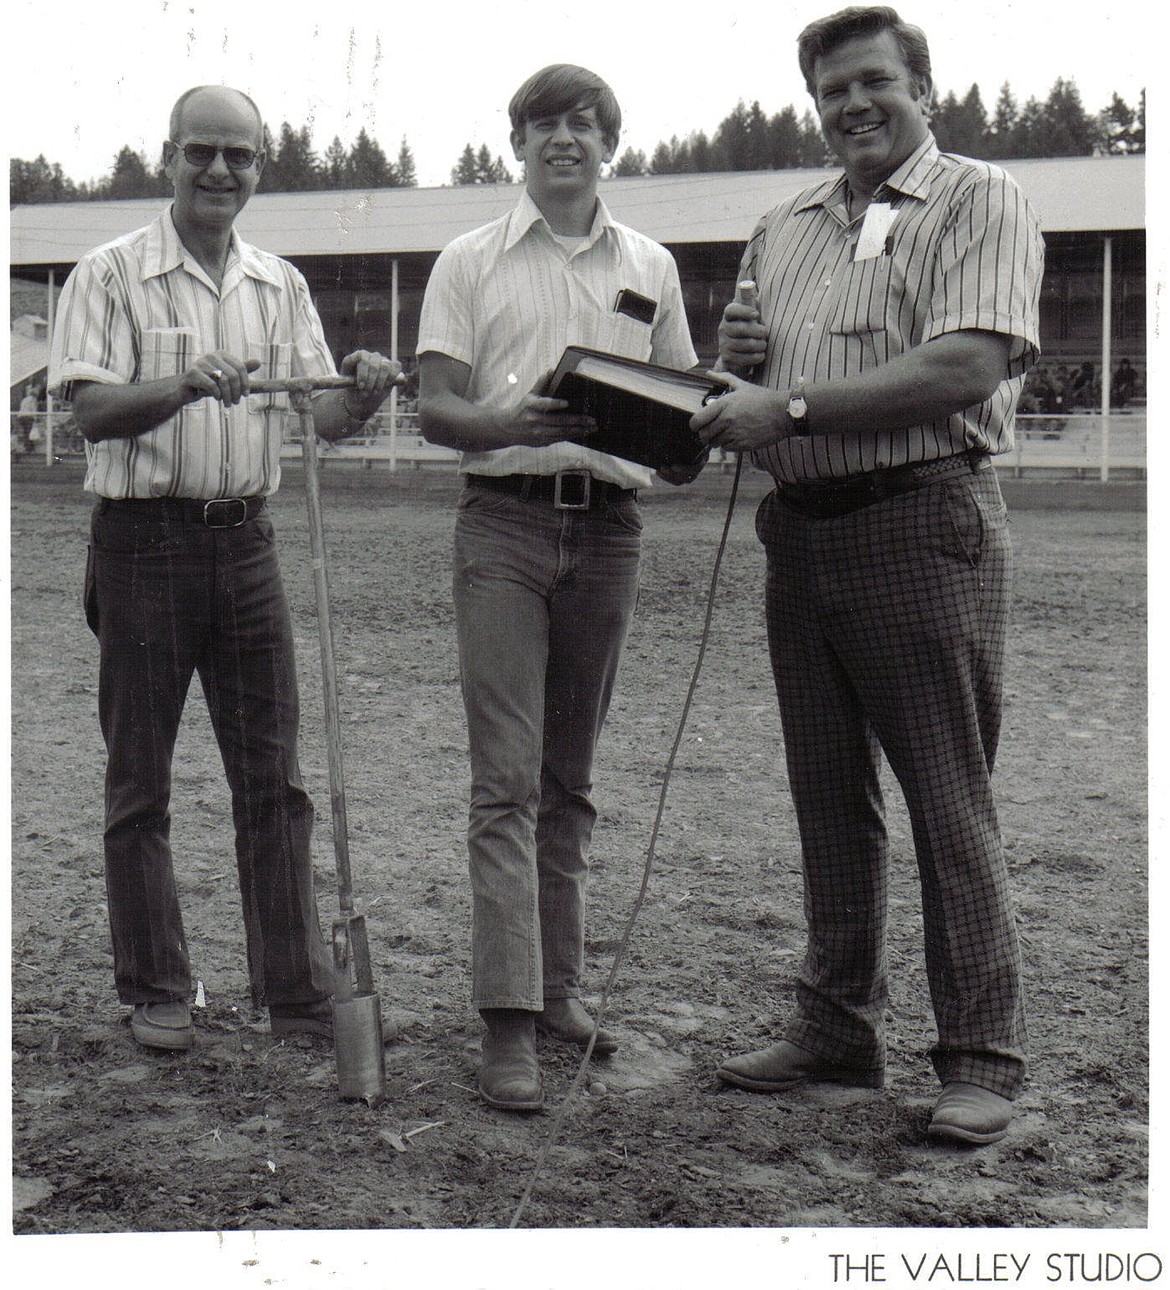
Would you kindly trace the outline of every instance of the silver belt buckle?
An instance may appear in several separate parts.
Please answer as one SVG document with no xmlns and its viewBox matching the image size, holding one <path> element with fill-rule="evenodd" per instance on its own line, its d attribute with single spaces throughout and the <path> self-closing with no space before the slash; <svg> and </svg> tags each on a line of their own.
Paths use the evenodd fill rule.
<svg viewBox="0 0 1170 1290">
<path fill-rule="evenodd" d="M 574 510 L 584 510 L 589 509 L 592 478 L 587 470 L 569 470 L 559 472 L 555 475 L 553 504 L 555 509 Z"/>
<path fill-rule="evenodd" d="M 240 497 L 212 499 L 205 502 L 203 509 L 203 517 L 205 526 L 213 528 L 224 528 L 239 527 L 247 521 L 248 507 L 247 499 Z M 214 512 L 210 509 L 229 506 L 238 506 L 238 512 L 226 512 L 226 517 L 221 520 L 218 516 L 218 512 Z M 238 518 L 233 517 L 238 513 Z"/>
</svg>

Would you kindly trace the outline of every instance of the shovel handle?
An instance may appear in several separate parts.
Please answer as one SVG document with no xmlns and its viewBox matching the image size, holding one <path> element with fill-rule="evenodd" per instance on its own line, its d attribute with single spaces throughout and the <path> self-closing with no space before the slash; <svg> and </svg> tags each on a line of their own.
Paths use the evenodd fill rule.
<svg viewBox="0 0 1170 1290">
<path fill-rule="evenodd" d="M 348 844 L 348 831 L 337 680 L 318 468 L 317 442 L 312 412 L 307 397 L 299 410 L 313 575 L 315 588 L 320 643 L 330 788 L 332 826 L 340 908 L 343 915 L 352 914 L 354 907 L 352 881 Z"/>
</svg>

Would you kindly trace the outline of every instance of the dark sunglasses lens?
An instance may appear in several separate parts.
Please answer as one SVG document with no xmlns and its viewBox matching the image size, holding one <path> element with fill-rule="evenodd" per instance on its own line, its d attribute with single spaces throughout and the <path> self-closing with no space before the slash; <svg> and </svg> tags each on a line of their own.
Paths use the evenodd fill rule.
<svg viewBox="0 0 1170 1290">
<path fill-rule="evenodd" d="M 206 167 L 213 163 L 220 150 L 212 145 L 193 143 L 185 146 L 183 151 L 186 161 L 193 166 Z M 230 169 L 237 170 L 247 169 L 253 164 L 256 154 L 253 150 L 242 147 L 227 147 L 222 150 L 225 162 Z"/>
<path fill-rule="evenodd" d="M 190 165 L 204 167 L 210 165 L 217 155 L 218 149 L 210 145 L 202 144 L 188 144 L 183 149 L 184 157 Z"/>
</svg>

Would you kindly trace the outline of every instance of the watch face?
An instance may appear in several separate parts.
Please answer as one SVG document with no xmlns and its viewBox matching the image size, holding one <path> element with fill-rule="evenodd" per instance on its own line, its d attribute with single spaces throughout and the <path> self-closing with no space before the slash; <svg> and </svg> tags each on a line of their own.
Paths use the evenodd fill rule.
<svg viewBox="0 0 1170 1290">
<path fill-rule="evenodd" d="M 803 396 L 796 395 L 789 399 L 788 412 L 790 417 L 794 420 L 802 420 L 807 414 L 807 403 Z"/>
</svg>

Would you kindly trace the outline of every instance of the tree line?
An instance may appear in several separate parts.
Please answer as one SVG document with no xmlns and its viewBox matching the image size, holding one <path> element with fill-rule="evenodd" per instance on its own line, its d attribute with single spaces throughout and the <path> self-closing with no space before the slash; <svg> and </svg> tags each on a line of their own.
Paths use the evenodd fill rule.
<svg viewBox="0 0 1170 1290">
<path fill-rule="evenodd" d="M 1074 81 L 1058 79 L 1044 102 L 1030 97 L 1021 108 L 1006 82 L 1002 87 L 990 117 L 974 84 L 961 100 L 952 91 L 936 101 L 930 125 L 941 150 L 985 160 L 1037 157 L 1145 153 L 1145 93 L 1133 109 L 1115 92 L 1108 107 L 1093 115 L 1085 110 Z M 824 167 L 832 162 L 813 111 L 807 109 L 800 118 L 792 105 L 768 118 L 757 100 L 746 106 L 741 100 L 710 137 L 701 131 L 657 143 L 648 160 L 644 152 L 627 147 L 613 166 L 614 176 Z"/>
<path fill-rule="evenodd" d="M 1108 106 L 1096 114 L 1086 112 L 1074 81 L 1059 78 L 1044 101 L 1030 97 L 1021 107 L 1005 82 L 989 115 L 976 84 L 960 99 L 952 90 L 936 102 L 931 124 L 941 150 L 984 159 L 1145 153 L 1145 92 L 1133 108 L 1114 92 Z M 831 163 L 814 113 L 789 106 L 768 117 L 757 99 L 748 106 L 741 100 L 709 137 L 703 130 L 657 143 L 650 155 L 628 146 L 610 168 L 613 176 L 823 167 Z M 322 155 L 315 152 L 309 125 L 295 129 L 286 121 L 275 139 L 266 131 L 267 160 L 259 191 L 285 192 L 418 186 L 414 156 L 404 135 L 394 161 L 363 127 L 349 149 L 335 136 Z M 10 204 L 167 196 L 172 189 L 160 162 L 152 167 L 143 155 L 124 145 L 115 158 L 111 172 L 100 181 L 76 183 L 42 155 L 32 161 L 10 158 Z M 450 173 L 452 186 L 513 183 L 513 176 L 500 156 L 493 157 L 485 143 L 476 150 L 469 141 Z"/>
</svg>

